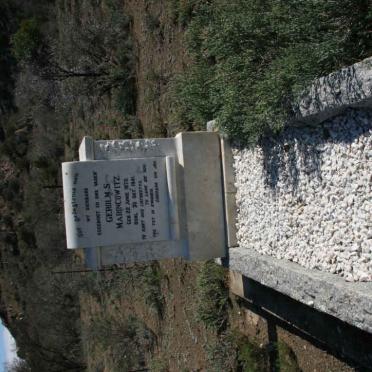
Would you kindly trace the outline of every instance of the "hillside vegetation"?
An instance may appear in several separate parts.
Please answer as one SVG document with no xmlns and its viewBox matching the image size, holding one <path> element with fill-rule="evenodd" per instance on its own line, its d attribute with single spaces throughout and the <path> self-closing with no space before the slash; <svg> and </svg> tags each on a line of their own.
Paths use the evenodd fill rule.
<svg viewBox="0 0 372 372">
<path fill-rule="evenodd" d="M 17 341 L 18 355 L 25 360 L 12 370 L 25 371 L 123 371 L 150 367 L 155 371 L 180 370 L 199 368 L 215 370 L 266 370 L 273 349 L 284 355 L 296 371 L 296 360 L 280 345 L 260 348 L 232 328 L 238 304 L 229 297 L 224 270 L 210 263 L 187 263 L 177 260 L 126 267 L 106 272 L 76 274 L 71 271 L 84 270 L 78 256 L 66 250 L 60 168 L 61 161 L 76 160 L 78 147 L 83 134 L 98 138 L 137 138 L 143 135 L 166 135 L 181 130 L 205 129 L 205 122 L 215 118 L 222 129 L 234 137 L 253 143 L 267 130 L 278 130 L 291 112 L 290 101 L 311 79 L 371 55 L 371 1 L 342 0 L 338 1 L 172 0 L 0 0 L 0 255 L 0 316 Z"/>
<path fill-rule="evenodd" d="M 90 291 L 90 278 L 68 277 L 57 273 L 81 268 L 81 264 L 65 247 L 63 208 L 60 167 L 62 161 L 76 157 L 76 149 L 81 136 L 75 133 L 84 125 L 83 132 L 99 136 L 92 125 L 95 110 L 100 115 L 106 115 L 105 122 L 117 136 L 139 135 L 141 130 L 135 126 L 135 92 L 129 21 L 118 1 L 98 4 L 94 1 L 75 2 L 63 1 L 4 1 L 0 3 L 2 9 L 4 38 L 2 48 L 6 69 L 2 85 L 1 152 L 1 259 L 0 285 L 1 293 L 1 317 L 17 340 L 18 355 L 25 360 L 33 371 L 73 371 L 84 370 L 86 365 L 80 340 L 81 336 L 79 296 L 82 290 Z M 88 111 L 91 122 L 85 118 Z M 129 134 L 126 128 L 133 126 Z"/>
<path fill-rule="evenodd" d="M 213 1 L 191 1 L 190 19 L 186 32 L 187 46 L 194 63 L 190 65 L 175 83 L 175 113 L 178 120 L 203 126 L 208 120 L 217 119 L 218 126 L 231 136 L 245 142 L 255 142 L 264 132 L 280 130 L 293 113 L 291 102 L 314 79 L 370 56 L 372 52 L 372 36 L 370 27 L 372 20 L 372 6 L 369 0 L 356 1 L 352 0 L 328 1 L 318 0 L 273 0 L 267 1 L 253 0 Z"/>
</svg>

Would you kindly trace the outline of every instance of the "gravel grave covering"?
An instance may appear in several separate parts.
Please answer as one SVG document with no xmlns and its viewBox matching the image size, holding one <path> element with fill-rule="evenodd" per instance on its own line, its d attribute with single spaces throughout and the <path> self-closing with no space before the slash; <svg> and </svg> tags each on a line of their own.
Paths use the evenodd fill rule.
<svg viewBox="0 0 372 372">
<path fill-rule="evenodd" d="M 348 109 L 346 113 L 314 126 L 288 127 L 280 135 L 265 139 L 254 148 L 245 148 L 233 147 L 234 163 L 237 191 L 236 197 L 238 212 L 237 225 L 239 246 L 281 259 L 293 261 L 307 268 L 320 270 L 340 275 L 348 281 L 372 281 L 372 112 L 367 110 Z"/>
</svg>

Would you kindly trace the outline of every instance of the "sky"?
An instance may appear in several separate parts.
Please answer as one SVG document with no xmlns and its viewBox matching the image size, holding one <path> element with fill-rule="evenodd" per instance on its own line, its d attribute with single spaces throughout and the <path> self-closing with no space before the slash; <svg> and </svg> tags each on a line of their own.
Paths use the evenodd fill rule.
<svg viewBox="0 0 372 372">
<path fill-rule="evenodd" d="M 5 326 L 0 322 L 0 372 L 4 372 L 4 364 L 6 363 L 10 363 L 17 357 L 15 352 L 16 348 L 15 342 L 13 338 Z"/>
</svg>

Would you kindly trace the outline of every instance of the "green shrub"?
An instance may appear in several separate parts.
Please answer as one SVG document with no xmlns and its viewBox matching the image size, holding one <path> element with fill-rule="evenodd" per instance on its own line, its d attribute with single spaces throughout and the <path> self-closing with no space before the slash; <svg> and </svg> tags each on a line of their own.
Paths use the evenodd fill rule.
<svg viewBox="0 0 372 372">
<path fill-rule="evenodd" d="M 109 370 L 118 372 L 125 371 L 144 365 L 145 359 L 145 353 L 151 350 L 155 341 L 155 337 L 150 330 L 147 329 L 144 324 L 134 317 L 131 316 L 124 320 L 118 319 L 106 314 L 102 316 L 97 316 L 92 319 L 88 327 L 84 330 L 83 335 L 85 342 L 89 345 L 90 351 L 101 358 L 107 356 L 106 363 L 111 364 L 107 366 Z"/>
<path fill-rule="evenodd" d="M 230 332 L 226 334 L 223 334 L 215 340 L 204 347 L 206 352 L 208 363 L 208 371 L 218 372 L 223 371 L 237 371 L 237 354 L 238 350 L 236 342 L 236 338 L 234 333 Z"/>
<path fill-rule="evenodd" d="M 352 0 L 329 1 L 323 0 L 271 0 L 267 1 L 253 0 L 233 0 L 228 2 L 221 0 L 213 0 L 206 2 L 198 2 L 193 9 L 192 17 L 187 30 L 187 42 L 189 53 L 194 62 L 186 71 L 175 80 L 173 84 L 175 119 L 189 126 L 204 127 L 207 120 L 216 119 L 219 126 L 232 137 L 249 142 L 254 142 L 267 131 L 280 130 L 288 117 L 293 114 L 291 103 L 298 94 L 315 78 L 371 55 L 372 36 L 369 29 L 372 17 L 372 8 L 368 0 L 356 2 Z"/>
<path fill-rule="evenodd" d="M 275 363 L 275 370 L 283 372 L 300 372 L 301 370 L 298 365 L 297 358 L 293 351 L 287 344 L 282 341 L 273 344 L 269 344 L 264 347 L 259 347 L 256 343 L 251 341 L 247 337 L 236 334 L 237 351 L 238 364 L 241 370 L 245 372 L 253 372 L 270 371 L 270 353 L 274 353 L 276 358 Z"/>
<path fill-rule="evenodd" d="M 209 368 L 208 370 L 215 371 L 231 371 L 254 372 L 260 372 L 269 371 L 269 358 L 268 347 L 261 348 L 253 341 L 236 330 L 228 330 L 227 332 L 222 334 L 213 342 L 205 346 L 208 360 Z M 280 365 L 278 361 L 278 369 Z"/>
<path fill-rule="evenodd" d="M 269 370 L 268 366 L 269 358 L 266 349 L 262 349 L 257 345 L 249 340 L 245 337 L 241 337 L 238 341 L 238 362 L 240 367 L 243 372 L 260 372 Z"/>
<path fill-rule="evenodd" d="M 150 362 L 148 368 L 149 366 L 149 371 L 154 372 L 168 372 L 169 370 L 168 363 L 164 359 L 156 358 L 152 358 Z"/>
<path fill-rule="evenodd" d="M 144 23 L 147 30 L 151 32 L 154 32 L 158 30 L 160 26 L 160 22 L 159 17 L 153 14 L 146 13 L 144 16 Z"/>
<path fill-rule="evenodd" d="M 18 30 L 11 38 L 12 50 L 15 57 L 18 61 L 27 61 L 33 59 L 36 55 L 42 46 L 43 42 L 42 34 L 40 29 L 40 25 L 35 18 L 31 18 L 22 21 Z"/>
<path fill-rule="evenodd" d="M 208 261 L 203 266 L 197 279 L 198 301 L 197 318 L 204 323 L 206 327 L 218 331 L 222 330 L 226 326 L 227 320 L 227 310 L 229 298 L 228 295 L 228 289 L 226 284 L 225 271 L 222 267 L 216 264 L 212 261 Z"/>
<path fill-rule="evenodd" d="M 205 346 L 206 351 L 209 364 L 209 370 L 214 371 L 231 371 L 254 372 L 263 372 L 272 370 L 273 368 L 277 371 L 286 372 L 299 372 L 300 370 L 296 356 L 291 348 L 287 344 L 282 341 L 272 344 L 270 343 L 262 347 L 257 344 L 256 340 L 249 338 L 236 330 L 230 330 L 222 334 L 213 342 Z M 270 356 L 273 357 L 274 365 L 270 361 Z"/>
<path fill-rule="evenodd" d="M 298 364 L 296 355 L 295 354 L 291 348 L 285 343 L 281 341 L 279 341 L 276 346 L 277 348 L 278 356 L 277 365 L 277 369 L 282 372 L 300 372 L 301 370 Z"/>
<path fill-rule="evenodd" d="M 147 304 L 153 309 L 161 316 L 163 315 L 164 301 L 161 289 L 161 272 L 160 268 L 158 264 L 153 264 L 155 265 L 150 265 L 145 268 L 140 275 L 142 280 L 144 297 Z"/>
<path fill-rule="evenodd" d="M 184 27 L 189 23 L 192 18 L 194 9 L 197 8 L 198 4 L 202 3 L 204 0 L 171 0 L 167 2 L 169 11 L 171 18 L 175 24 L 178 24 Z"/>
<path fill-rule="evenodd" d="M 126 84 L 122 84 L 116 92 L 114 96 L 117 110 L 125 117 L 130 117 L 135 115 L 136 105 L 136 89 L 132 80 L 130 80 Z"/>
</svg>

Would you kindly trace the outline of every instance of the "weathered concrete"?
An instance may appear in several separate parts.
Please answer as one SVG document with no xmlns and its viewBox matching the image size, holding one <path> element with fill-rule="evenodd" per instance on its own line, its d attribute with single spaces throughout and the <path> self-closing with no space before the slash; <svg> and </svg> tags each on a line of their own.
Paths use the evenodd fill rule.
<svg viewBox="0 0 372 372">
<path fill-rule="evenodd" d="M 372 107 L 372 57 L 345 68 L 315 80 L 312 85 L 302 93 L 298 100 L 293 104 L 294 116 L 289 123 L 297 125 L 303 123 L 317 124 L 331 117 L 341 113 L 347 108 L 368 108 Z"/>
<path fill-rule="evenodd" d="M 229 266 L 232 270 L 240 272 L 245 276 L 316 309 L 338 318 L 361 329 L 372 333 L 372 283 L 350 283 L 335 275 L 315 270 L 307 269 L 286 260 L 279 260 L 272 257 L 262 255 L 254 251 L 241 247 L 230 249 Z"/>
<path fill-rule="evenodd" d="M 325 313 L 293 299 L 287 295 L 261 284 L 257 281 L 235 272 L 230 277 L 230 290 L 244 299 L 241 303 L 249 312 L 248 324 L 252 323 L 258 325 L 260 329 L 251 329 L 255 332 L 260 331 L 256 336 L 260 339 L 267 329 L 269 342 L 277 342 L 282 330 L 289 332 L 296 340 L 292 345 L 297 351 L 299 347 L 309 351 L 315 357 L 314 346 L 346 362 L 351 366 L 357 367 L 357 371 L 370 371 L 372 366 L 372 334 L 349 324 L 334 316 Z M 326 366 L 322 364 L 325 360 L 319 355 L 322 359 L 322 363 L 318 363 L 317 370 L 324 371 Z M 343 370 L 342 366 L 337 367 L 333 365 L 332 370 Z M 297 354 L 300 361 L 304 354 Z M 305 345 L 308 341 L 312 345 Z M 306 342 L 300 347 L 301 342 Z M 311 366 L 307 364 L 307 370 Z"/>
<path fill-rule="evenodd" d="M 227 245 L 229 248 L 238 246 L 237 237 L 237 231 L 236 222 L 237 218 L 236 201 L 236 193 L 237 191 L 234 180 L 235 182 L 233 163 L 233 158 L 230 143 L 228 139 L 221 137 L 221 152 L 222 162 L 223 180 L 224 198 L 225 216 L 225 220 L 227 240 Z"/>
</svg>

